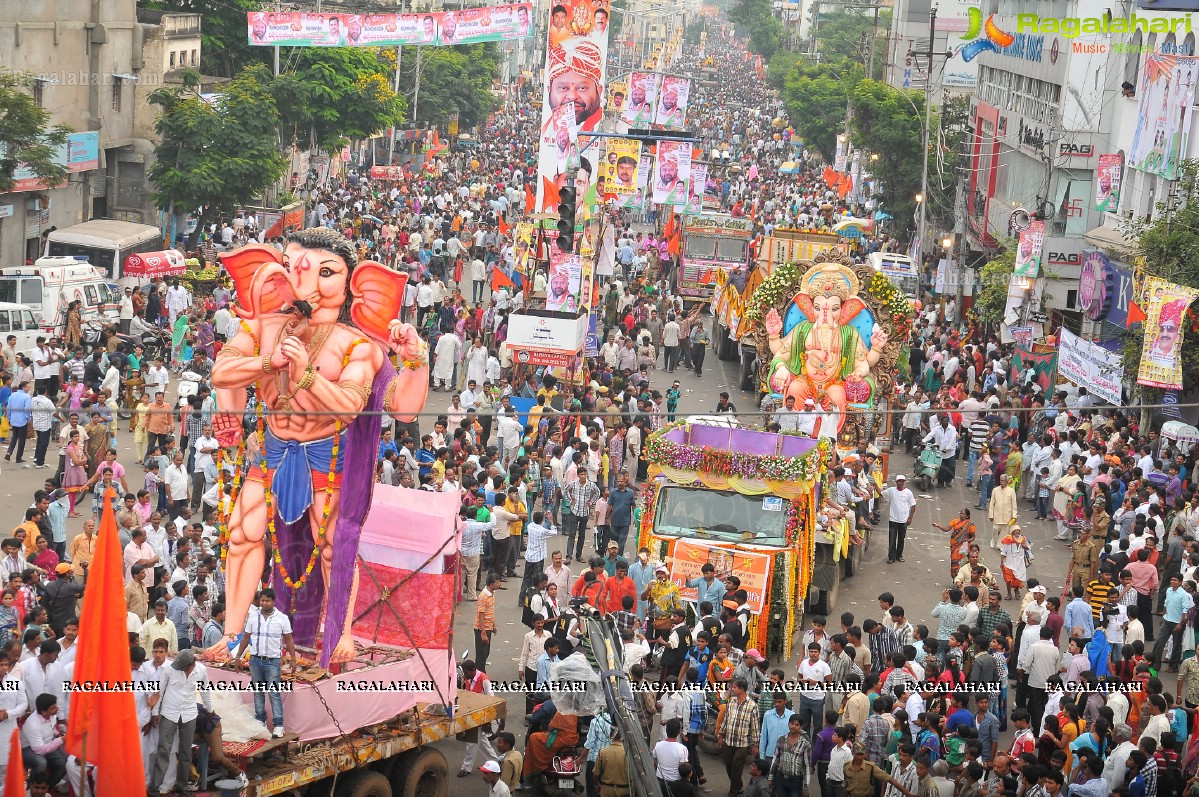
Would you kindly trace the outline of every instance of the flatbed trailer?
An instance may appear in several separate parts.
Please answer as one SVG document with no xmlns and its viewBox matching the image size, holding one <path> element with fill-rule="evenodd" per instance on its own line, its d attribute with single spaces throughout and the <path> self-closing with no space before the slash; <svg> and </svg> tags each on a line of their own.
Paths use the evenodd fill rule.
<svg viewBox="0 0 1199 797">
<path fill-rule="evenodd" d="M 476 741 L 482 727 L 506 718 L 508 705 L 502 697 L 459 691 L 452 718 L 440 705 L 420 704 L 385 723 L 365 727 L 344 736 L 305 744 L 293 739 L 278 747 L 268 744 L 253 753 L 245 768 L 249 784 L 239 792 L 247 797 L 272 797 L 276 795 L 332 795 L 336 797 L 443 797 L 448 796 L 450 769 L 442 750 L 429 745 L 455 736 Z"/>
</svg>

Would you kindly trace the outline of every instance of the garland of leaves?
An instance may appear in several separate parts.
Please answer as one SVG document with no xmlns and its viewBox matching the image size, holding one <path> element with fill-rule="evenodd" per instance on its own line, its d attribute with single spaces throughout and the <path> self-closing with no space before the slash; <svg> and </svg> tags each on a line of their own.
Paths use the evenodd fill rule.
<svg viewBox="0 0 1199 797">
<path fill-rule="evenodd" d="M 769 597 L 767 612 L 769 618 L 767 632 L 766 655 L 772 658 L 781 658 L 785 655 L 787 630 L 791 605 L 788 594 L 787 585 L 790 580 L 790 557 L 784 551 L 774 554 L 771 577 L 767 592 Z"/>
<path fill-rule="evenodd" d="M 752 454 L 703 446 L 681 444 L 667 438 L 665 433 L 685 425 L 686 421 L 677 421 L 650 435 L 644 445 L 647 462 L 680 470 L 701 472 L 727 478 L 736 477 L 783 481 L 815 481 L 821 472 L 821 454 L 818 448 L 802 456 L 796 457 Z"/>
<path fill-rule="evenodd" d="M 798 264 L 791 262 L 777 265 L 769 277 L 765 279 L 751 295 L 745 315 L 746 321 L 762 321 L 784 296 L 784 292 L 793 291 L 801 275 Z"/>
</svg>

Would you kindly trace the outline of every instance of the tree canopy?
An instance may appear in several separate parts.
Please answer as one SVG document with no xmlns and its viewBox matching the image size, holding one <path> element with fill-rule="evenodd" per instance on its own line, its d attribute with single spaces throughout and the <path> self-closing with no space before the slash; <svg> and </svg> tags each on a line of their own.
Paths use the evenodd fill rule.
<svg viewBox="0 0 1199 797">
<path fill-rule="evenodd" d="M 868 63 L 869 47 L 872 39 L 874 48 L 874 74 L 869 77 L 881 81 L 885 70 L 888 36 L 891 24 L 891 9 L 880 9 L 877 28 L 872 38 L 871 31 L 874 21 L 874 9 L 849 7 L 843 10 L 829 11 L 825 9 L 820 12 L 819 23 L 813 26 L 813 37 L 822 61 L 838 62 L 844 59 L 854 60 L 864 64 Z"/>
<path fill-rule="evenodd" d="M 782 95 L 789 118 L 806 145 L 815 149 L 829 165 L 834 161 L 837 136 L 843 133 L 847 106 L 851 93 L 864 76 L 861 66 L 847 59 L 834 64 L 813 64 L 802 61 L 795 62 L 784 79 Z"/>
<path fill-rule="evenodd" d="M 157 188 L 154 198 L 161 209 L 202 209 L 200 229 L 206 219 L 250 202 L 283 176 L 287 166 L 276 141 L 280 116 L 271 89 L 269 73 L 262 67 L 244 70 L 210 102 L 200 97 L 195 91 L 196 75 L 185 81 L 185 86 L 158 89 L 150 95 L 150 102 L 162 109 L 154 127 L 163 140 L 155 147 L 156 161 L 149 174 Z"/>
<path fill-rule="evenodd" d="M 498 101 L 493 91 L 493 82 L 500 72 L 500 55 L 496 45 L 488 43 L 450 47 L 424 47 L 421 51 L 419 100 L 413 120 L 418 126 L 431 125 L 445 125 L 456 110 L 459 116 L 460 127 L 464 129 L 474 127 L 486 120 L 494 110 Z M 401 73 L 401 93 L 410 98 L 415 97 L 416 57 L 415 48 L 405 48 Z"/>
<path fill-rule="evenodd" d="M 232 78 L 241 68 L 254 63 L 266 63 L 273 58 L 273 47 L 253 47 L 248 44 L 246 13 L 267 8 L 269 4 L 263 0 L 148 0 L 143 4 L 149 9 L 185 13 L 203 14 L 202 31 L 201 69 L 206 74 Z"/>
<path fill-rule="evenodd" d="M 870 153 L 869 169 L 879 184 L 882 204 L 900 225 L 910 223 L 916 208 L 915 196 L 920 192 L 921 184 L 924 113 L 924 93 L 897 90 L 882 82 L 865 79 L 854 86 L 850 100 L 851 110 L 850 120 L 851 140 L 858 149 Z"/>
<path fill-rule="evenodd" d="M 736 24 L 739 30 L 749 37 L 750 49 L 768 60 L 778 51 L 783 34 L 783 26 L 774 15 L 771 0 L 734 0 L 729 12 L 729 19 Z"/>
<path fill-rule="evenodd" d="M 19 73 L 2 73 L 0 77 L 0 194 L 13 188 L 15 171 L 23 164 L 48 186 L 57 186 L 66 180 L 67 168 L 54 160 L 59 148 L 67 143 L 70 128 L 63 125 L 50 125 L 50 113 L 39 106 L 29 92 L 33 78 Z"/>
</svg>

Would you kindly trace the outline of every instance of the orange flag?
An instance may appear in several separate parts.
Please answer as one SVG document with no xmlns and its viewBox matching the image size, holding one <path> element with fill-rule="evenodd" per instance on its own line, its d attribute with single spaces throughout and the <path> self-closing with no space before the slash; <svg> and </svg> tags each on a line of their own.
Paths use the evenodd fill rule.
<svg viewBox="0 0 1199 797">
<path fill-rule="evenodd" d="M 560 201 L 560 191 L 557 185 L 553 181 L 548 178 L 543 177 L 544 197 L 544 203 L 543 208 L 545 212 L 557 212 L 557 207 Z"/>
<path fill-rule="evenodd" d="M 663 230 L 663 236 L 669 239 L 674 233 L 675 227 L 675 223 L 673 207 L 667 210 L 667 218 Z"/>
<path fill-rule="evenodd" d="M 516 286 L 514 282 L 498 267 L 493 267 L 493 271 L 491 283 L 491 287 L 493 291 L 499 290 L 505 287 L 509 287 L 515 290 Z"/>
<path fill-rule="evenodd" d="M 129 642 L 125 629 L 126 607 L 123 583 L 123 562 L 115 517 L 110 498 L 115 492 L 110 490 L 105 499 L 95 554 L 90 566 L 80 617 L 75 669 L 75 680 L 101 684 L 125 684 L 130 678 Z M 128 691 L 102 692 L 85 691 L 73 694 L 65 745 L 66 751 L 96 766 L 96 794 L 145 797 L 146 788 L 134 694 Z"/>
<path fill-rule="evenodd" d="M 498 228 L 499 232 L 503 235 L 507 235 L 509 233 L 510 229 L 509 225 L 505 222 L 503 215 L 502 214 L 498 216 Z"/>
<path fill-rule="evenodd" d="M 532 189 L 530 185 L 526 183 L 525 188 L 526 201 L 525 210 L 526 215 L 536 212 L 536 194 Z"/>
<path fill-rule="evenodd" d="M 668 254 L 679 256 L 681 252 L 680 241 L 680 236 L 677 232 L 669 239 L 668 248 Z"/>
<path fill-rule="evenodd" d="M 831 167 L 826 165 L 822 174 L 823 181 L 827 184 L 832 185 L 837 178 L 838 180 L 838 173 L 834 171 Z"/>
<path fill-rule="evenodd" d="M 25 786 L 25 774 L 19 736 L 19 729 L 14 727 L 11 740 L 4 786 L 3 797 L 25 797 L 26 793 Z"/>
<path fill-rule="evenodd" d="M 1134 324 L 1143 322 L 1147 320 L 1147 316 L 1142 307 L 1136 302 L 1130 302 L 1129 308 L 1126 321 L 1126 328 L 1130 328 Z"/>
<path fill-rule="evenodd" d="M 842 181 L 838 190 L 838 196 L 843 199 L 852 189 L 853 185 L 852 176 L 846 175 Z"/>
</svg>

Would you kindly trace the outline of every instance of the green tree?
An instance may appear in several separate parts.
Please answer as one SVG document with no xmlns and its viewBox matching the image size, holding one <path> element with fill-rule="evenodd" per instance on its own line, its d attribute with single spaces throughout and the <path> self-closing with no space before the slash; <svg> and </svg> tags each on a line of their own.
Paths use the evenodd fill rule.
<svg viewBox="0 0 1199 797">
<path fill-rule="evenodd" d="M 1002 322 L 1007 302 L 1007 297 L 1010 278 L 1015 269 L 1015 248 L 1009 247 L 1000 250 L 995 257 L 983 266 L 980 273 L 980 288 L 974 299 L 974 310 L 984 323 L 997 326 Z"/>
<path fill-rule="evenodd" d="M 783 27 L 774 15 L 771 0 L 735 0 L 729 12 L 729 18 L 738 26 L 739 32 L 748 36 L 751 50 L 767 59 L 773 56 L 779 48 L 783 33 Z"/>
<path fill-rule="evenodd" d="M 265 63 L 273 57 L 273 47 L 253 47 L 248 44 L 246 13 L 266 8 L 270 5 L 264 0 L 148 0 L 144 4 L 148 9 L 187 13 L 203 14 L 201 66 L 203 73 L 231 78 L 242 68 L 253 63 Z"/>
<path fill-rule="evenodd" d="M 493 84 L 500 71 L 500 58 L 498 48 L 493 43 L 449 47 L 424 47 L 421 51 L 419 99 L 413 120 L 418 126 L 439 125 L 444 127 L 454 112 L 458 112 L 460 129 L 473 128 L 486 120 L 497 106 L 497 99 L 493 91 Z M 415 98 L 416 53 L 414 48 L 405 48 L 400 86 L 402 95 Z"/>
<path fill-rule="evenodd" d="M 788 115 L 805 144 L 814 149 L 830 164 L 834 161 L 837 136 L 844 131 L 846 109 L 851 93 L 864 76 L 861 66 L 849 60 L 843 60 L 838 63 L 812 64 L 805 62 L 796 62 L 785 78 L 782 94 Z"/>
<path fill-rule="evenodd" d="M 869 59 L 869 47 L 872 40 L 875 51 L 873 80 L 881 80 L 884 73 L 887 54 L 887 33 L 891 26 L 891 10 L 880 9 L 877 28 L 872 32 L 874 9 L 849 7 L 845 9 L 830 12 L 826 9 L 819 14 L 819 23 L 813 26 L 813 36 L 821 60 L 834 61 L 849 59 L 866 65 Z M 817 11 L 814 5 L 813 14 Z"/>
<path fill-rule="evenodd" d="M 36 103 L 29 91 L 33 85 L 31 76 L 18 73 L 0 73 L 0 195 L 8 191 L 14 186 L 14 174 L 19 166 L 24 165 L 49 186 L 59 185 L 65 181 L 67 174 L 66 168 L 55 160 L 55 154 L 67 143 L 70 127 L 50 124 L 50 114 Z"/>
<path fill-rule="evenodd" d="M 155 198 L 159 208 L 170 211 L 200 208 L 202 214 L 196 230 L 203 229 L 208 220 L 250 202 L 283 176 L 287 167 L 277 145 L 278 111 L 265 70 L 260 67 L 242 71 L 210 102 L 197 95 L 198 76 L 193 72 L 186 73 L 183 87 L 161 88 L 150 94 L 150 102 L 161 109 L 154 127 L 162 139 L 155 149 L 156 161 L 149 174 L 157 188 Z"/>
<path fill-rule="evenodd" d="M 862 79 L 852 89 L 850 122 L 851 140 L 856 147 L 870 154 L 871 171 L 880 186 L 880 202 L 899 224 L 911 223 L 916 207 L 915 197 L 920 191 L 924 117 L 924 98 L 922 93 L 897 90 L 882 82 Z"/>
<path fill-rule="evenodd" d="M 261 81 L 269 84 L 284 125 L 283 145 L 289 145 L 294 139 L 302 149 L 336 150 L 349 141 L 365 139 L 403 121 L 407 103 L 391 89 L 394 55 L 390 66 L 381 49 L 340 47 L 336 48 L 295 48 L 288 58 L 289 70 L 272 80 L 260 66 L 254 70 Z"/>
<path fill-rule="evenodd" d="M 1186 160 L 1182 166 L 1182 172 L 1172 196 L 1173 211 L 1169 209 L 1166 202 L 1158 202 L 1149 222 L 1136 218 L 1121 228 L 1126 238 L 1136 240 L 1136 253 L 1144 259 L 1144 269 L 1146 273 L 1183 286 L 1199 287 L 1199 272 L 1195 265 L 1199 260 L 1199 238 L 1194 232 L 1199 226 L 1199 160 Z M 1184 314 L 1182 340 L 1183 390 L 1188 391 L 1199 385 L 1199 337 L 1189 329 L 1194 321 L 1193 314 Z M 1144 331 L 1141 326 L 1122 333 L 1125 373 L 1135 375 L 1142 355 Z M 1159 404 L 1163 392 L 1138 385 L 1143 400 L 1148 404 Z"/>
</svg>

